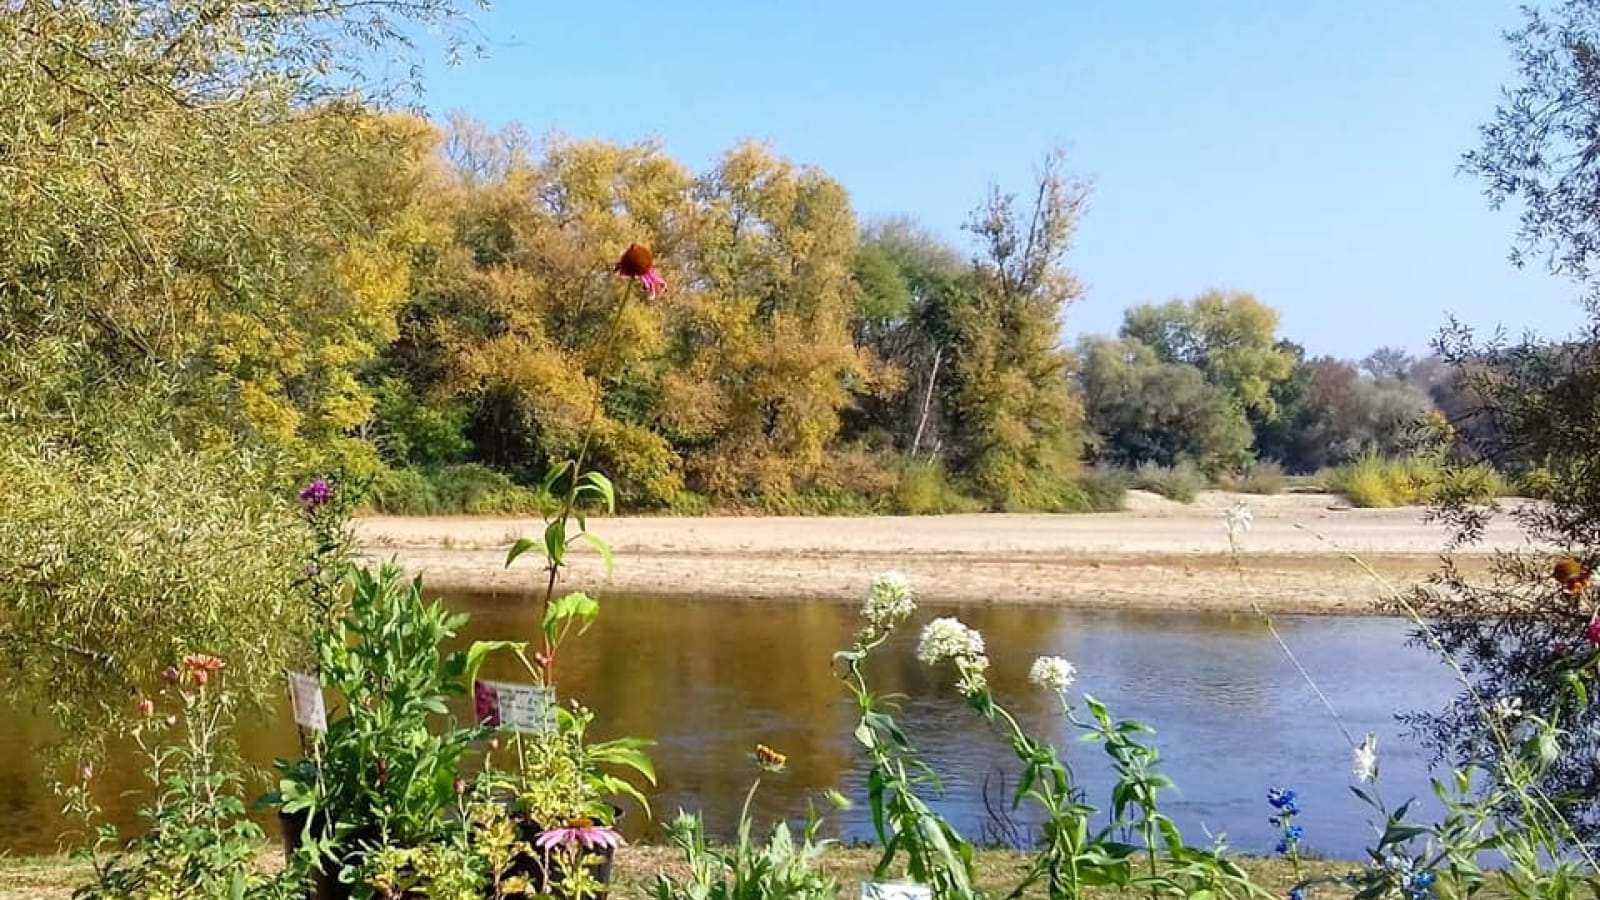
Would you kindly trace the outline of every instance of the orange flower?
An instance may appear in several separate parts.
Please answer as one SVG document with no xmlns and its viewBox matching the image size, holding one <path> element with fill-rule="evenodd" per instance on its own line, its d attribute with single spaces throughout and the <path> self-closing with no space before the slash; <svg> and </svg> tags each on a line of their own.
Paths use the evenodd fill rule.
<svg viewBox="0 0 1600 900">
<path fill-rule="evenodd" d="M 202 685 L 206 684 L 211 673 L 219 671 L 225 667 L 224 661 L 217 657 L 206 654 L 189 654 L 183 658 L 183 665 L 195 683 Z"/>
<path fill-rule="evenodd" d="M 615 272 L 624 277 L 638 280 L 645 287 L 648 297 L 655 298 L 666 291 L 666 282 L 654 266 L 653 254 L 647 247 L 634 242 L 627 249 L 614 267 Z"/>
<path fill-rule="evenodd" d="M 787 756 L 763 744 L 755 744 L 753 755 L 756 763 L 761 769 L 772 772 L 782 771 L 786 766 Z"/>
<path fill-rule="evenodd" d="M 1583 593 L 1589 588 L 1593 574 L 1576 559 L 1569 557 L 1561 560 L 1556 564 L 1552 572 L 1552 577 L 1560 583 L 1564 591 L 1574 595 Z"/>
</svg>

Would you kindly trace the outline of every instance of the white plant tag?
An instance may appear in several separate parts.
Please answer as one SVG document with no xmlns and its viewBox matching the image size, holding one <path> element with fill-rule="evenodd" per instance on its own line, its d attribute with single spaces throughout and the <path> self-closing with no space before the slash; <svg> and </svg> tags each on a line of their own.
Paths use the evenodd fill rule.
<svg viewBox="0 0 1600 900">
<path fill-rule="evenodd" d="M 327 723 L 326 710 L 319 681 L 313 676 L 296 672 L 289 672 L 288 676 L 294 717 L 297 724 L 312 731 L 327 732 Z"/>
<path fill-rule="evenodd" d="M 931 890 L 928 886 L 907 882 L 865 882 L 861 884 L 860 900 L 932 900 Z"/>
<path fill-rule="evenodd" d="M 553 688 L 528 684 L 490 681 L 478 681 L 475 687 L 474 705 L 479 724 L 527 734 L 544 734 L 554 731 L 556 724 L 556 700 Z"/>
</svg>

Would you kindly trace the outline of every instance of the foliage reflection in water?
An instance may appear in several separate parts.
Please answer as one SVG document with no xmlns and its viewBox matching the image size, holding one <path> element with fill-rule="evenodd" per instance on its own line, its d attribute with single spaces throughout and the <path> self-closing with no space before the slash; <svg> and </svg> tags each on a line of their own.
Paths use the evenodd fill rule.
<svg viewBox="0 0 1600 900">
<path fill-rule="evenodd" d="M 989 681 L 1030 727 L 1051 732 L 1092 792 L 1103 793 L 1108 772 L 1098 747 L 1070 744 L 1051 700 L 1026 681 L 1036 655 L 1062 654 L 1079 668 L 1074 694 L 1093 693 L 1128 717 L 1148 722 L 1179 793 L 1166 807 L 1185 830 L 1223 832 L 1237 849 L 1267 853 L 1279 837 L 1262 812 L 1270 784 L 1293 784 L 1300 793 L 1306 852 L 1353 858 L 1370 836 L 1362 806 L 1349 794 L 1351 749 L 1257 616 L 1093 611 L 997 606 L 925 607 L 874 665 L 874 685 L 908 695 L 902 724 L 946 781 L 947 796 L 938 808 L 963 832 L 976 838 L 1027 835 L 1028 821 L 997 829 L 984 801 L 985 786 L 1000 807 L 1010 753 L 913 654 L 915 631 L 928 618 L 955 613 L 985 635 L 993 662 Z M 702 810 L 712 835 L 732 829 L 748 782 L 750 746 L 762 742 L 788 753 L 788 772 L 768 779 L 752 811 L 758 820 L 804 816 L 806 796 L 834 786 L 858 800 L 863 796 L 861 761 L 849 736 L 855 712 L 828 665 L 860 623 L 858 607 L 832 604 L 608 598 L 604 617 L 564 657 L 564 690 L 594 708 L 602 735 L 653 735 L 660 785 L 652 800 L 657 816 L 669 820 L 677 809 Z M 1403 646 L 1404 623 L 1374 618 L 1282 617 L 1277 627 L 1356 735 L 1374 731 L 1382 742 L 1386 795 L 1430 797 L 1424 756 L 1405 740 L 1393 712 L 1437 707 L 1451 692 L 1450 674 L 1423 651 Z M 55 850 L 64 828 L 37 752 L 49 739 L 40 721 L 15 712 L 0 741 L 0 850 L 24 855 Z M 530 632 L 537 605 L 513 595 L 454 594 L 451 605 L 472 614 L 466 641 Z M 96 778 L 100 797 L 114 821 L 129 822 L 138 800 L 120 795 L 137 783 L 138 761 L 128 753 L 108 760 Z M 257 764 L 295 751 L 295 738 L 286 713 L 277 727 L 240 727 L 240 741 Z M 865 839 L 871 832 L 863 803 L 828 820 L 845 839 Z M 635 810 L 624 819 L 631 837 L 652 836 Z M 519 679 L 505 660 L 484 676 Z"/>
</svg>

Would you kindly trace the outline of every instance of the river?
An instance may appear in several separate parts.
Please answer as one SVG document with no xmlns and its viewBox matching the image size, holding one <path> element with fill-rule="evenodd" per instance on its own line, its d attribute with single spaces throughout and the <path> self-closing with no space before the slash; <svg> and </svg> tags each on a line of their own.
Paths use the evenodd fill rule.
<svg viewBox="0 0 1600 900">
<path fill-rule="evenodd" d="M 1333 717 L 1260 618 L 1253 615 L 1084 611 L 1036 607 L 924 607 L 885 650 L 871 672 L 875 690 L 905 693 L 902 726 L 946 782 L 941 809 L 965 835 L 978 839 L 1005 836 L 993 812 L 1013 771 L 1007 746 L 959 701 L 946 673 L 929 671 L 914 659 L 915 629 L 934 615 L 957 615 L 984 633 L 992 659 L 991 684 L 1000 700 L 1064 749 L 1094 806 L 1109 805 L 1109 772 L 1099 746 L 1078 743 L 1054 703 L 1025 680 L 1030 661 L 1039 654 L 1064 655 L 1079 668 L 1073 698 L 1092 693 L 1117 715 L 1153 725 L 1163 769 L 1179 785 L 1163 806 L 1195 844 L 1221 833 L 1238 851 L 1268 853 L 1276 841 L 1264 795 L 1271 786 L 1299 792 L 1306 852 L 1356 859 L 1371 839 L 1370 813 L 1349 791 L 1351 750 Z M 656 820 L 669 820 L 678 808 L 703 811 L 713 833 L 728 835 L 755 771 L 747 756 L 756 742 L 788 754 L 788 772 L 765 777 L 754 807 L 758 820 L 803 816 L 807 799 L 832 786 L 858 802 L 851 810 L 829 813 L 830 833 L 849 839 L 871 839 L 862 758 L 852 740 L 853 705 L 830 669 L 830 657 L 860 625 L 857 608 L 837 604 L 609 598 L 594 629 L 571 642 L 559 663 L 562 694 L 580 698 L 598 714 L 593 736 L 649 735 L 661 782 L 652 795 Z M 1416 794 L 1431 800 L 1425 754 L 1405 738 L 1395 712 L 1436 708 L 1453 693 L 1450 672 L 1426 652 L 1404 645 L 1405 623 L 1385 618 L 1275 617 L 1276 629 L 1352 735 L 1373 731 L 1379 737 L 1383 795 L 1395 802 Z M 0 730 L 0 854 L 53 853 L 71 831 L 39 763 L 49 729 L 21 711 L 9 712 L 14 727 Z M 531 637 L 536 619 L 532 604 L 514 595 L 454 594 L 450 605 L 472 614 L 465 639 Z M 127 824 L 141 801 L 123 792 L 137 784 L 138 758 L 123 749 L 97 774 L 98 796 L 111 820 Z M 240 729 L 241 742 L 257 765 L 295 751 L 294 731 L 283 722 Z M 636 809 L 626 817 L 634 838 L 659 833 Z M 503 665 L 487 675 L 514 679 L 516 671 Z M 1029 819 L 1011 821 L 1025 835 Z"/>
</svg>

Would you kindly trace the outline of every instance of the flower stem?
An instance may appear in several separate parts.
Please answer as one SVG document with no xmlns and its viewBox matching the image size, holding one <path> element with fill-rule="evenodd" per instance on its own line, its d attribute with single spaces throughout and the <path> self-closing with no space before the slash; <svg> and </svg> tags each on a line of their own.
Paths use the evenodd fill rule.
<svg viewBox="0 0 1600 900">
<path fill-rule="evenodd" d="M 556 520 L 562 523 L 561 533 L 565 541 L 566 525 L 574 511 L 584 463 L 591 445 L 595 428 L 603 404 L 605 382 L 612 372 L 607 370 L 607 364 L 612 363 L 622 316 L 631 296 L 628 282 L 624 280 L 620 295 L 607 322 L 605 344 L 600 360 L 600 369 L 596 394 L 590 408 L 589 416 L 583 430 L 579 450 L 568 471 L 568 485 Z M 553 687 L 556 650 L 559 642 L 542 631 L 542 648 L 541 676 L 544 686 Z M 547 579 L 541 605 L 541 615 L 548 613 L 563 563 L 550 556 L 547 560 Z"/>
</svg>

